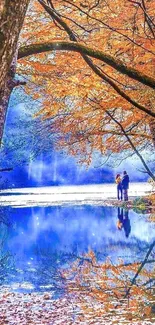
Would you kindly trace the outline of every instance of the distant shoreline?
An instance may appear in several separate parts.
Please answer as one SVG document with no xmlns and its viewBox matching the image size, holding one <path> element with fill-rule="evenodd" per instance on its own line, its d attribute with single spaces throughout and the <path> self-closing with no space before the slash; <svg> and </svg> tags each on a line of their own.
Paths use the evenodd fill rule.
<svg viewBox="0 0 155 325">
<path fill-rule="evenodd" d="M 23 207 L 42 206 L 46 207 L 51 206 L 64 206 L 79 205 L 114 206 L 124 206 L 127 208 L 132 208 L 134 200 L 137 198 L 144 198 L 148 195 L 153 193 L 153 188 L 151 184 L 142 182 L 140 183 L 130 183 L 129 194 L 129 202 L 117 201 L 117 190 L 115 184 L 100 184 L 72 186 L 61 186 L 41 187 L 21 188 L 17 188 L 2 190 L 0 192 L 0 205 L 2 206 Z"/>
<path fill-rule="evenodd" d="M 0 191 L 0 195 L 4 194 L 5 193 L 20 193 L 18 194 L 25 193 L 38 193 L 53 193 L 58 192 L 62 193 L 61 190 L 66 193 L 81 192 L 79 193 L 86 192 L 91 193 L 92 191 L 99 192 L 103 191 L 103 190 L 108 188 L 111 192 L 115 193 L 117 192 L 115 183 L 100 183 L 100 184 L 70 185 L 62 185 L 54 186 L 56 185 L 46 186 L 38 186 L 14 188 L 2 189 Z M 143 192 L 152 191 L 153 187 L 150 183 L 146 182 L 130 182 L 129 190 L 129 194 L 131 192 L 133 187 L 136 191 L 138 190 Z M 145 188 L 145 191 L 142 189 Z"/>
</svg>

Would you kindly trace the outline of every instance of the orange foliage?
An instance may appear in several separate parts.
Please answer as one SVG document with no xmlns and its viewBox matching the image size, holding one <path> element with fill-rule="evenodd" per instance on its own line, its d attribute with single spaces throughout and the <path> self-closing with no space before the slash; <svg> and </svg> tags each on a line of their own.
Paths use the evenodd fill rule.
<svg viewBox="0 0 155 325">
<path fill-rule="evenodd" d="M 131 138 L 135 146 L 140 149 L 151 144 L 152 136 L 149 127 L 151 118 L 123 98 L 106 82 L 93 72 L 80 55 L 76 53 L 57 52 L 49 53 L 43 54 L 20 60 L 18 71 L 32 76 L 33 96 L 36 100 L 36 91 L 39 91 L 39 96 L 43 98 L 41 114 L 48 119 L 56 117 L 51 123 L 51 132 L 60 133 L 58 147 L 65 147 L 71 154 L 81 156 L 83 161 L 91 162 L 92 154 L 96 150 L 102 153 L 117 153 L 121 151 L 130 149 L 130 145 L 117 124 L 106 114 L 106 110 L 114 111 L 114 116 L 122 125 L 124 129 Z M 76 37 L 78 42 L 112 55 L 126 64 L 150 75 L 153 75 L 153 64 L 154 38 L 152 13 L 155 8 L 155 3 L 151 1 L 145 1 L 145 8 L 136 4 L 136 2 L 126 0 L 88 1 L 56 0 L 52 2 L 54 9 L 54 13 L 62 19 Z M 55 40 L 68 40 L 69 36 L 63 27 L 50 16 L 37 1 L 33 1 L 27 15 L 21 37 L 21 43 L 31 44 L 41 42 L 49 42 Z M 153 102 L 154 98 L 153 91 L 147 87 L 118 72 L 111 67 L 93 58 L 95 66 L 117 84 L 128 96 L 149 109 L 153 110 Z"/>
<path fill-rule="evenodd" d="M 131 286 L 128 296 L 126 293 L 131 284 L 131 280 L 138 270 L 140 263 L 123 264 L 121 260 L 117 265 L 113 264 L 109 258 L 103 263 L 97 262 L 94 254 L 91 250 L 89 253 L 79 258 L 71 265 L 69 269 L 65 269 L 62 275 L 67 281 L 69 294 L 74 293 L 74 304 L 76 303 L 83 311 L 85 316 L 85 320 L 89 318 L 93 313 L 93 319 L 99 317 L 103 317 L 118 319 L 121 323 L 121 316 L 124 323 L 124 319 L 131 319 L 139 321 L 146 318 L 151 317 L 151 301 L 153 305 L 153 287 L 146 290 L 145 283 L 154 277 L 154 269 L 146 266 L 142 269 L 136 282 L 136 283 Z M 71 276 L 72 280 L 70 282 L 69 280 Z"/>
</svg>

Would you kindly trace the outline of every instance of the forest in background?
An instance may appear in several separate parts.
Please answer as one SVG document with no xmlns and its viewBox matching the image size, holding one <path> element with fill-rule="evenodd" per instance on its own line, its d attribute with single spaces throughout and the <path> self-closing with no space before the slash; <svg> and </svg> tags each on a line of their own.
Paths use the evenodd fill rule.
<svg viewBox="0 0 155 325">
<path fill-rule="evenodd" d="M 56 148 L 76 157 L 80 163 L 90 165 L 96 153 L 104 158 L 102 162 L 122 160 L 132 156 L 137 157 L 141 164 L 143 172 L 147 173 L 150 178 L 155 179 L 152 169 L 153 163 L 152 153 L 154 149 L 155 135 L 155 113 L 153 105 L 154 97 L 153 89 L 155 84 L 153 63 L 154 57 L 154 27 L 153 14 L 155 4 L 151 1 L 134 1 L 130 0 L 116 1 L 41 1 L 24 1 L 20 3 L 16 0 L 14 5 L 9 1 L 3 1 L 0 9 L 1 39 L 2 48 L 0 52 L 1 66 L 1 90 L 0 113 L 1 147 L 4 151 L 8 139 L 7 134 L 2 138 L 9 98 L 12 92 L 20 97 L 21 93 L 17 87 L 22 87 L 25 95 L 33 100 L 33 105 L 40 106 L 37 110 L 32 107 L 33 125 L 31 137 L 36 138 L 50 152 L 50 144 Z M 20 131 L 14 138 L 21 145 L 25 145 L 24 139 L 20 139 Z M 35 141 L 31 151 L 32 160 L 35 152 Z M 9 148 L 15 148 L 13 140 Z M 14 121 L 18 128 L 18 120 Z M 25 133 L 27 128 L 25 124 Z"/>
</svg>

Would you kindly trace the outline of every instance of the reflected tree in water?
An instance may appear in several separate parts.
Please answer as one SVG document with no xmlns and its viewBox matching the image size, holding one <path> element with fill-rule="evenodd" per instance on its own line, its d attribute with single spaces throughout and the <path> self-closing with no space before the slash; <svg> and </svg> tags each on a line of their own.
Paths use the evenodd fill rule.
<svg viewBox="0 0 155 325">
<path fill-rule="evenodd" d="M 62 274 L 61 270 L 64 265 L 69 266 L 69 263 L 73 263 L 75 259 L 75 254 L 55 250 L 53 253 L 51 246 L 43 247 L 36 245 L 33 250 L 33 254 L 34 258 L 33 261 L 33 265 L 23 265 L 24 273 L 23 271 L 22 278 L 23 282 L 31 283 L 34 291 L 38 291 L 42 292 L 47 291 L 53 292 L 57 296 L 64 294 L 66 286 L 66 281 Z M 76 257 L 77 259 L 77 254 Z"/>
<path fill-rule="evenodd" d="M 155 262 L 153 249 L 155 245 L 155 240 L 150 246 L 142 261 L 136 261 L 132 263 L 126 263 L 120 259 L 116 266 L 109 257 L 102 264 L 97 261 L 94 252 L 90 251 L 87 255 L 79 257 L 77 259 L 71 266 L 69 269 L 63 271 L 63 276 L 66 280 L 67 284 L 67 292 L 73 296 L 82 312 L 80 314 L 80 321 L 86 321 L 93 316 L 93 319 L 97 319 L 101 317 L 108 321 L 110 317 L 115 317 L 115 320 L 123 321 L 124 318 L 131 321 L 146 319 L 147 320 L 151 320 L 154 312 L 154 301 L 155 295 L 154 288 L 155 280 L 154 276 L 155 272 Z"/>
<path fill-rule="evenodd" d="M 6 247 L 6 243 L 8 238 L 8 229 L 11 225 L 7 216 L 1 207 L 0 212 L 0 285 L 4 284 L 8 274 L 13 267 L 13 257 Z"/>
</svg>

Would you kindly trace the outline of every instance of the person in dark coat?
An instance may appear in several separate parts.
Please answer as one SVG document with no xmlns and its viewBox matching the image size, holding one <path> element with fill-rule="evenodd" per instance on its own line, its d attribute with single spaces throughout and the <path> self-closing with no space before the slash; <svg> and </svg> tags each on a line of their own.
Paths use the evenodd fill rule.
<svg viewBox="0 0 155 325">
<path fill-rule="evenodd" d="M 123 174 L 122 180 L 121 185 L 122 183 L 123 197 L 124 201 L 128 201 L 128 196 L 129 182 L 129 177 L 126 171 L 124 171 Z"/>
</svg>

